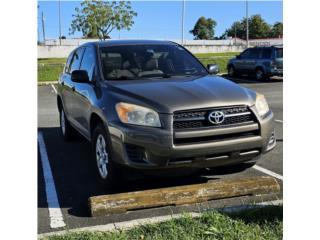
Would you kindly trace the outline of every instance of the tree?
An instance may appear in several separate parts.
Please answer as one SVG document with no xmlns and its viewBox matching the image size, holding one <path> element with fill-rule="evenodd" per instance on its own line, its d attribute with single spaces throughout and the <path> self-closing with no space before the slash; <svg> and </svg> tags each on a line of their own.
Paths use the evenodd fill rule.
<svg viewBox="0 0 320 240">
<path fill-rule="evenodd" d="M 266 38 L 271 37 L 271 26 L 260 16 L 262 15 L 253 15 L 248 19 L 249 27 L 249 38 L 252 39 Z M 223 36 L 228 37 L 234 37 L 235 35 L 239 38 L 244 39 L 246 39 L 246 18 L 244 18 L 240 21 L 234 22 L 230 28 L 226 30 Z"/>
<path fill-rule="evenodd" d="M 252 39 L 266 38 L 270 37 L 271 33 L 271 26 L 263 19 L 262 19 L 261 15 L 254 15 L 249 18 L 249 38 Z"/>
<path fill-rule="evenodd" d="M 216 21 L 210 18 L 206 18 L 202 16 L 197 21 L 193 29 L 189 31 L 196 37 L 193 39 L 207 39 L 207 40 L 215 38 L 214 37 L 214 28 L 215 28 L 217 24 Z"/>
<path fill-rule="evenodd" d="M 134 23 L 133 18 L 138 14 L 132 10 L 131 3 L 128 1 L 112 1 L 90 0 L 86 0 L 81 3 L 81 8 L 75 8 L 76 13 L 73 17 L 70 29 L 70 34 L 74 34 L 76 32 L 82 32 L 83 36 L 87 38 L 99 38 L 100 40 L 104 40 L 110 38 L 109 34 L 115 29 L 123 29 L 130 30 Z"/>
<path fill-rule="evenodd" d="M 281 22 L 276 22 L 273 26 L 271 31 L 272 37 L 278 38 L 283 36 L 283 23 Z"/>
<path fill-rule="evenodd" d="M 221 37 L 223 38 L 230 37 L 235 37 L 243 39 L 246 38 L 246 27 L 245 23 L 242 22 L 244 21 L 237 21 L 233 23 L 229 29 L 227 29 Z"/>
</svg>

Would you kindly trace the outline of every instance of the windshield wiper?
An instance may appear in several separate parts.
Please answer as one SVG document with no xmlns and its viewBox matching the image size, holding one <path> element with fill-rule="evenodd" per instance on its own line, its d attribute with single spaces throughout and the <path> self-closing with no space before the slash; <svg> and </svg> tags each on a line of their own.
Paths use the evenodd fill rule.
<svg viewBox="0 0 320 240">
<path fill-rule="evenodd" d="M 168 78 L 172 77 L 172 76 L 168 74 L 163 74 L 153 75 L 149 74 L 152 76 L 144 75 L 146 76 L 141 76 L 142 79 L 147 79 L 162 78 Z"/>
<path fill-rule="evenodd" d="M 130 77 L 126 76 L 121 76 L 117 78 L 112 78 L 108 80 L 114 81 L 129 80 L 137 80 L 137 78 Z"/>
</svg>

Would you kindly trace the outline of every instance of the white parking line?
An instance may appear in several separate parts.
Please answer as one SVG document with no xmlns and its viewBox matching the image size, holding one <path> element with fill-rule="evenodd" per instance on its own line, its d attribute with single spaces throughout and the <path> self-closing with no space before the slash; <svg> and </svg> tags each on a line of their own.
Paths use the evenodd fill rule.
<svg viewBox="0 0 320 240">
<path fill-rule="evenodd" d="M 44 141 L 42 132 L 38 132 L 38 138 L 39 148 L 42 165 L 45 183 L 45 188 L 48 207 L 49 213 L 50 223 L 50 227 L 53 228 L 58 228 L 66 226 L 63 217 L 60 207 L 57 195 L 54 181 L 46 149 L 45 143 Z"/>
<path fill-rule="evenodd" d="M 276 119 L 275 122 L 278 122 L 283 123 L 283 121 L 281 120 Z"/>
<path fill-rule="evenodd" d="M 280 175 L 276 173 L 264 168 L 257 165 L 256 165 L 254 166 L 253 167 L 253 168 L 259 171 L 271 176 L 283 181 L 283 176 Z"/>
<path fill-rule="evenodd" d="M 55 93 L 56 95 L 57 93 L 57 91 L 53 84 L 51 84 L 51 86 L 53 89 Z"/>
</svg>

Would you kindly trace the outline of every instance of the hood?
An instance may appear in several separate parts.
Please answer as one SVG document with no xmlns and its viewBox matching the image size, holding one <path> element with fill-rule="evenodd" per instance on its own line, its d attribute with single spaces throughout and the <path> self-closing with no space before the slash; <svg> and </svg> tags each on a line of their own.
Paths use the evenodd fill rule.
<svg viewBox="0 0 320 240">
<path fill-rule="evenodd" d="M 174 111 L 192 109 L 206 108 L 237 105 L 253 105 L 254 101 L 254 96 L 252 96 L 252 92 L 230 81 L 220 77 L 210 75 L 194 79 L 163 79 L 159 80 L 127 81 L 111 82 L 108 89 L 119 95 L 121 100 L 124 97 L 130 103 L 138 104 L 149 107 L 161 113 L 173 113 Z"/>
</svg>

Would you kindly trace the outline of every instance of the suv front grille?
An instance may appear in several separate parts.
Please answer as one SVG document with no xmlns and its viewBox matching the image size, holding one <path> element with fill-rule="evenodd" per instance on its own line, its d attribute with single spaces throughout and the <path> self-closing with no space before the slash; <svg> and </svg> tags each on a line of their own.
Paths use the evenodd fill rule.
<svg viewBox="0 0 320 240">
<path fill-rule="evenodd" d="M 175 113 L 174 114 L 173 128 L 176 130 L 186 129 L 205 128 L 213 128 L 226 127 L 230 125 L 246 124 L 249 123 L 256 122 L 254 114 L 251 112 L 247 106 L 234 106 L 232 107 L 224 107 L 201 110 L 180 111 Z M 213 111 L 222 111 L 225 115 L 224 121 L 220 124 L 215 125 L 211 123 L 208 119 L 209 114 Z"/>
<path fill-rule="evenodd" d="M 178 145 L 183 144 L 205 143 L 210 142 L 214 142 L 231 140 L 249 137 L 259 136 L 259 132 L 258 130 L 254 130 L 252 131 L 242 132 L 236 133 L 232 133 L 219 135 L 207 136 L 203 137 L 183 138 L 175 138 L 174 140 L 174 144 Z"/>
</svg>

